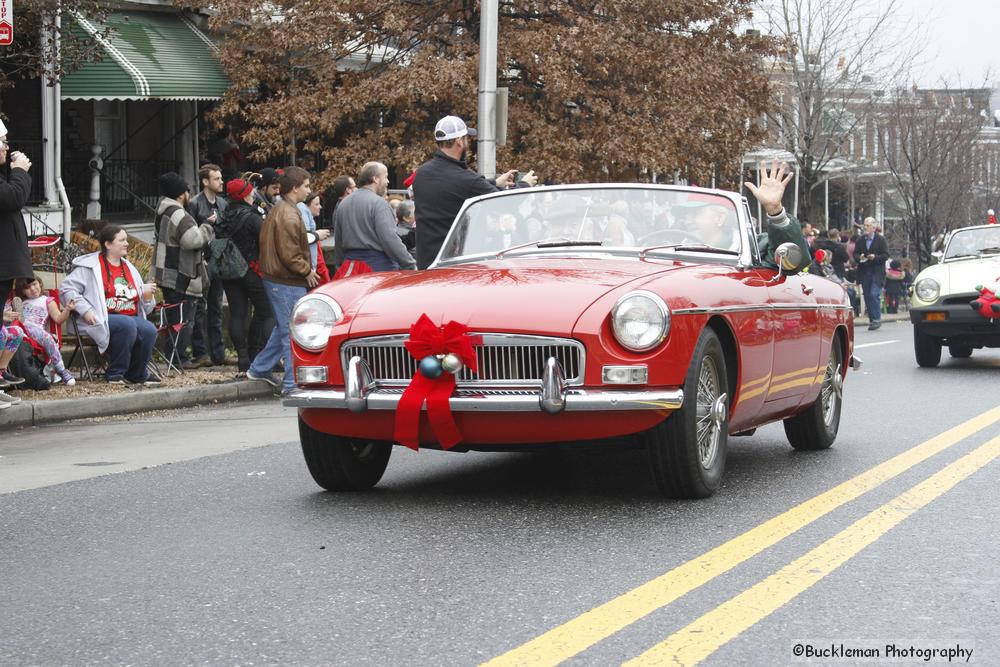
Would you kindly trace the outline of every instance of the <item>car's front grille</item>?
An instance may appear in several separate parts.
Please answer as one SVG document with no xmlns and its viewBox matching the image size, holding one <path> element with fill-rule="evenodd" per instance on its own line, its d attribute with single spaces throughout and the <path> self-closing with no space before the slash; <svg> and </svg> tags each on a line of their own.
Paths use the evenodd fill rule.
<svg viewBox="0 0 1000 667">
<path fill-rule="evenodd" d="M 555 358 L 562 368 L 567 385 L 582 385 L 584 364 L 584 345 L 572 339 L 510 334 L 481 334 L 483 342 L 475 347 L 478 371 L 474 373 L 465 367 L 458 376 L 458 386 L 540 386 L 545 364 L 549 358 Z M 405 348 L 406 334 L 349 340 L 341 348 L 342 363 L 346 373 L 349 359 L 358 356 L 366 362 L 374 380 L 381 385 L 406 385 L 416 372 L 418 363 Z"/>
<path fill-rule="evenodd" d="M 980 296 L 980 293 L 967 293 L 969 294 L 953 295 L 947 297 L 942 300 L 942 305 L 967 305 Z"/>
</svg>

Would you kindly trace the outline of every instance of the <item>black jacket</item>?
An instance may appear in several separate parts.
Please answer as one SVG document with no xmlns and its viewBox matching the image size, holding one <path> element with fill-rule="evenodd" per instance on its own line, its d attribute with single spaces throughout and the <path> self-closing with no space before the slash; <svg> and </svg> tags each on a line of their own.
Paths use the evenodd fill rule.
<svg viewBox="0 0 1000 667">
<path fill-rule="evenodd" d="M 412 185 L 417 218 L 416 237 L 416 257 L 418 270 L 427 268 L 436 257 L 461 207 L 468 198 L 499 191 L 495 184 L 470 170 L 465 162 L 454 159 L 437 150 L 432 158 L 418 168 Z"/>
<path fill-rule="evenodd" d="M 199 225 L 207 223 L 209 218 L 216 209 L 220 217 L 227 207 L 228 203 L 221 195 L 216 195 L 215 206 L 209 203 L 203 192 L 200 192 L 188 202 L 187 210 Z"/>
<path fill-rule="evenodd" d="M 872 242 L 871 248 L 867 248 L 867 237 L 862 234 L 855 243 L 854 260 L 857 266 L 857 274 L 859 282 L 869 275 L 874 275 L 877 281 L 883 282 L 885 278 L 885 265 L 889 258 L 889 250 L 885 237 L 875 232 Z M 868 254 L 874 254 L 876 258 L 862 262 L 861 258 Z"/>
<path fill-rule="evenodd" d="M 841 278 L 845 278 L 845 267 L 849 259 L 846 247 L 843 243 L 829 238 L 819 238 L 815 243 L 816 249 L 823 249 L 831 253 L 831 265 L 835 273 Z"/>
<path fill-rule="evenodd" d="M 31 176 L 23 169 L 12 169 L 9 180 L 0 179 L 0 281 L 29 277 L 33 275 L 32 264 L 27 242 L 27 233 L 21 210 L 25 205 L 30 192 Z M 1 302 L 7 295 L 0 295 Z"/>
<path fill-rule="evenodd" d="M 259 247 L 259 238 L 263 220 L 256 205 L 250 205 L 243 201 L 236 201 L 230 203 L 220 215 L 219 221 L 215 225 L 218 238 L 230 238 L 247 261 L 252 262 L 259 261 L 260 256 Z"/>
</svg>

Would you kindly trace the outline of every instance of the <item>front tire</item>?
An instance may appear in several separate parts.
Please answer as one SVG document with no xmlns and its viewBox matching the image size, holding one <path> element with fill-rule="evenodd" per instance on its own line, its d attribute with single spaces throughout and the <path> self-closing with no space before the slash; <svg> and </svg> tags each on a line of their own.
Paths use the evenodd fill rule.
<svg viewBox="0 0 1000 667">
<path fill-rule="evenodd" d="M 973 353 L 973 348 L 969 346 L 949 345 L 948 347 L 950 356 L 953 358 L 958 358 L 962 359 L 971 357 Z"/>
<path fill-rule="evenodd" d="M 824 378 L 818 397 L 806 410 L 783 421 L 786 436 L 794 449 L 804 451 L 815 451 L 829 448 L 835 440 L 838 433 L 842 404 L 843 374 L 843 354 L 839 340 L 835 337 L 832 343 Z"/>
<path fill-rule="evenodd" d="M 661 423 L 648 430 L 644 435 L 651 470 L 658 489 L 667 497 L 686 499 L 704 498 L 713 494 L 721 484 L 727 456 L 728 428 L 728 375 L 721 343 L 712 329 L 705 329 L 702 333 L 696 346 L 685 381 L 683 406 Z"/>
<path fill-rule="evenodd" d="M 913 330 L 914 340 L 914 348 L 916 360 L 920 367 L 936 367 L 940 362 L 942 347 L 940 340 L 934 337 L 922 332 L 915 326 Z"/>
<path fill-rule="evenodd" d="M 392 448 L 389 442 L 361 440 L 336 436 L 317 431 L 309 426 L 299 417 L 300 440 L 305 460 L 310 473 L 318 485 L 329 491 L 361 491 L 370 489 L 377 484 L 386 469 Z"/>
</svg>

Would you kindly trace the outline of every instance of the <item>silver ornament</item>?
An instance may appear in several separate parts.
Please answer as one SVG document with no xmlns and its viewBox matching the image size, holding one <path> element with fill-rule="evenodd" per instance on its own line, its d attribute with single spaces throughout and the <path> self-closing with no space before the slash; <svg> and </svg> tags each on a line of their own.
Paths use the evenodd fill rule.
<svg viewBox="0 0 1000 667">
<path fill-rule="evenodd" d="M 463 363 L 457 355 L 449 353 L 441 360 L 441 365 L 444 371 L 454 374 L 460 373 L 463 368 Z"/>
</svg>

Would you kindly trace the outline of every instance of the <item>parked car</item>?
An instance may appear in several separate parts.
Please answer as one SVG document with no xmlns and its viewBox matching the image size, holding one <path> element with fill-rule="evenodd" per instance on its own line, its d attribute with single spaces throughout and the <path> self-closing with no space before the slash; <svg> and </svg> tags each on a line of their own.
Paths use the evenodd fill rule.
<svg viewBox="0 0 1000 667">
<path fill-rule="evenodd" d="M 958 229 L 947 236 L 940 262 L 921 271 L 914 281 L 910 305 L 910 319 L 913 324 L 914 350 L 918 366 L 933 367 L 940 363 L 943 346 L 947 346 L 951 356 L 955 358 L 969 358 L 975 349 L 986 347 L 1000 347 L 1000 322 L 979 314 L 971 303 L 980 296 L 978 286 L 993 286 L 1000 278 L 1000 224 L 972 226 Z"/>
<path fill-rule="evenodd" d="M 749 435 L 759 426 L 782 419 L 791 446 L 805 451 L 830 447 L 839 428 L 843 381 L 853 353 L 853 312 L 841 285 L 807 273 L 791 275 L 763 264 L 747 201 L 737 193 L 678 186 L 600 184 L 518 189 L 467 200 L 429 271 L 372 273 L 324 285 L 299 301 L 291 318 L 297 385 L 284 404 L 298 407 L 301 443 L 308 468 L 318 485 L 330 490 L 357 490 L 375 486 L 385 470 L 399 425 L 401 396 L 413 387 L 427 358 L 415 358 L 405 346 L 411 328 L 425 314 L 437 327 L 452 321 L 466 326 L 475 339 L 475 372 L 466 363 L 454 376 L 458 386 L 447 403 L 462 438 L 453 450 L 499 450 L 625 437 L 648 450 L 649 467 L 661 491 L 672 497 L 705 497 L 717 490 L 723 477 L 729 435 Z M 424 414 L 419 427 L 419 446 L 438 447 L 438 433 Z"/>
</svg>

